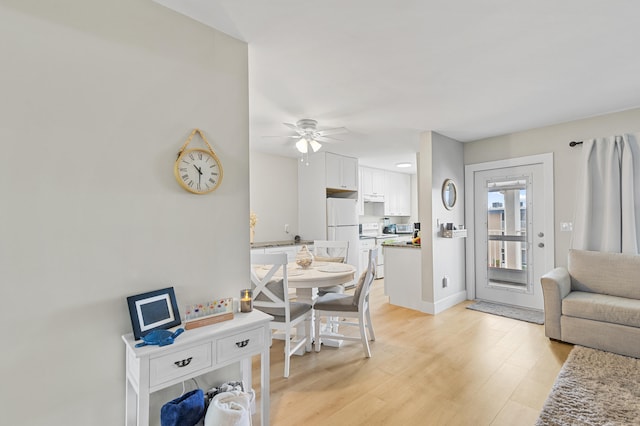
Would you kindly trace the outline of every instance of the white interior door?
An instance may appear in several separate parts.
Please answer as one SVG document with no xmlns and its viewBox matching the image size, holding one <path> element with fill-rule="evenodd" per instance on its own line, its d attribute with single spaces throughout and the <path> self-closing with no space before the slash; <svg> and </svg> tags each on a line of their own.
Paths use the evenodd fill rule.
<svg viewBox="0 0 640 426">
<path fill-rule="evenodd" d="M 545 214 L 546 209 L 553 208 L 547 205 L 549 186 L 547 180 L 553 176 L 545 176 L 544 165 L 540 163 L 475 171 L 473 177 L 473 188 L 475 272 L 475 298 L 483 300 L 536 309 L 543 309 L 543 299 L 540 281 L 540 276 L 553 267 L 553 256 L 547 256 L 546 251 L 550 249 L 553 255 L 553 222 L 548 223 L 549 214 Z"/>
</svg>

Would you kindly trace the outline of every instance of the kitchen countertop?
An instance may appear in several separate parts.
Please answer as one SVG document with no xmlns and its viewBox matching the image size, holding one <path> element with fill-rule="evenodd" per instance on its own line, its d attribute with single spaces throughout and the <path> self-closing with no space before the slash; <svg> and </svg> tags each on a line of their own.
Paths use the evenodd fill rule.
<svg viewBox="0 0 640 426">
<path fill-rule="evenodd" d="M 386 242 L 382 243 L 383 247 L 389 247 L 408 248 L 421 248 L 421 246 L 419 245 L 415 245 L 411 243 L 409 243 L 402 241 L 404 242 Z"/>
<path fill-rule="evenodd" d="M 286 240 L 282 241 L 274 241 L 258 242 L 250 243 L 250 248 L 264 248 L 273 247 L 292 246 L 313 245 L 314 241 L 310 240 L 302 240 L 296 243 L 294 240 Z"/>
<path fill-rule="evenodd" d="M 382 234 L 374 235 L 360 234 L 359 239 L 363 240 L 364 239 L 379 239 L 379 240 L 399 237 L 399 235 L 397 234 Z"/>
</svg>

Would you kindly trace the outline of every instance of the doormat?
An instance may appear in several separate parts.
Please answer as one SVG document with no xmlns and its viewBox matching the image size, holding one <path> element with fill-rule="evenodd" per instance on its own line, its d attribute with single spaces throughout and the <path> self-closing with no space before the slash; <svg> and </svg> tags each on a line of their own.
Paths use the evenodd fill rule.
<svg viewBox="0 0 640 426">
<path fill-rule="evenodd" d="M 537 324 L 544 324 L 544 312 L 536 310 L 505 305 L 483 301 L 479 301 L 466 307 L 469 309 L 491 314 L 510 318 Z"/>
<path fill-rule="evenodd" d="M 536 426 L 551 425 L 637 425 L 640 418 L 640 359 L 632 358 L 579 346 L 575 346 L 559 373 L 537 421 Z"/>
</svg>

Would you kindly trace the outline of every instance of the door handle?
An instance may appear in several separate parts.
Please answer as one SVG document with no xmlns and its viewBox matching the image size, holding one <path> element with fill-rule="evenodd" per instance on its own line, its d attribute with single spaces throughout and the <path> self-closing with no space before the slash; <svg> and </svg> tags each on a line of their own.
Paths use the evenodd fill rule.
<svg viewBox="0 0 640 426">
<path fill-rule="evenodd" d="M 543 232 L 539 232 L 538 235 L 538 237 L 544 237 L 544 233 Z"/>
<path fill-rule="evenodd" d="M 540 242 L 538 245 L 538 247 L 543 248 L 544 247 L 544 243 Z"/>
</svg>

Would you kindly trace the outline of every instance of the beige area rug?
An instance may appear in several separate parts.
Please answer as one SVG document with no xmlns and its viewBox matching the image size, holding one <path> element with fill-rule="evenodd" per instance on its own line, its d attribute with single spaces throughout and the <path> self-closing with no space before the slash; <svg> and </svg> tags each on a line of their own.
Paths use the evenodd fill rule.
<svg viewBox="0 0 640 426">
<path fill-rule="evenodd" d="M 561 370 L 545 403 L 536 425 L 640 425 L 640 360 L 579 346 L 575 346 Z"/>
</svg>

